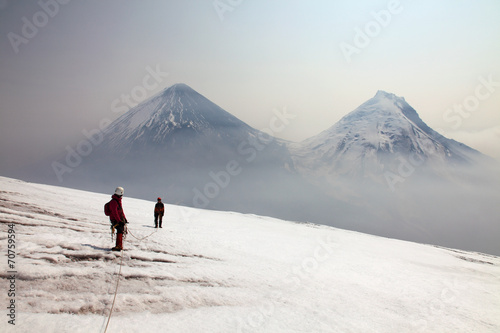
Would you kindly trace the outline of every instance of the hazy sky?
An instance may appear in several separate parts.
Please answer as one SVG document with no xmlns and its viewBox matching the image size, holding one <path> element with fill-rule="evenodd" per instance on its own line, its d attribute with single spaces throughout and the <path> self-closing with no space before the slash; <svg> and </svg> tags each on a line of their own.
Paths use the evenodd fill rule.
<svg viewBox="0 0 500 333">
<path fill-rule="evenodd" d="M 36 1 L 0 0 L 0 176 L 12 169 L 34 161 L 47 153 L 59 152 L 85 138 L 82 131 L 97 129 L 102 119 L 114 119 L 132 105 L 175 83 L 186 83 L 212 101 L 257 129 L 268 127 L 274 109 L 284 109 L 296 116 L 284 131 L 274 135 L 297 142 L 319 133 L 374 95 L 380 89 L 404 97 L 428 125 L 493 157 L 500 158 L 500 0 L 385 1 L 211 0 L 105 0 L 44 0 Z"/>
</svg>

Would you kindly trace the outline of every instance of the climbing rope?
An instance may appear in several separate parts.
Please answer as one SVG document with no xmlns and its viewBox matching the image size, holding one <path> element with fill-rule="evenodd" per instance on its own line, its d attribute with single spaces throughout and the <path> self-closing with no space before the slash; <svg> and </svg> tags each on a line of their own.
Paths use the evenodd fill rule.
<svg viewBox="0 0 500 333">
<path fill-rule="evenodd" d="M 119 252 L 121 253 L 121 257 L 119 269 L 114 296 L 112 304 L 105 329 L 104 333 L 108 332 L 107 331 L 110 320 L 114 307 L 118 290 L 120 278 L 121 276 L 121 271 L 123 263 L 123 256 L 124 258 L 123 249 Z M 124 235 L 129 234 L 140 242 L 148 238 L 158 231 L 157 229 L 150 234 L 144 237 L 140 238 L 136 237 L 127 227 L 125 232 Z M 112 241 L 113 239 L 113 233 L 112 235 Z"/>
<path fill-rule="evenodd" d="M 139 241 L 141 241 L 148 238 L 158 231 L 158 229 L 157 229 L 150 234 L 144 237 L 140 238 L 139 238 L 134 235 L 133 234 L 129 229 L 128 232 L 132 237 L 133 237 Z"/>
<path fill-rule="evenodd" d="M 123 262 L 123 249 L 121 252 L 121 257 L 119 270 L 117 279 L 115 291 L 111 309 L 108 317 L 106 326 L 104 332 L 105 333 L 107 332 L 108 327 L 110 320 L 114 307 L 115 303 L 121 275 L 121 271 Z"/>
</svg>

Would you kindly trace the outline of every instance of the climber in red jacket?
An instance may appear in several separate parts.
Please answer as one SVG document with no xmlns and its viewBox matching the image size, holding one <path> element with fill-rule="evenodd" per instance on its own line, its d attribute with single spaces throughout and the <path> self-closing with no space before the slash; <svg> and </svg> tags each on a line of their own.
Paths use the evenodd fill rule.
<svg viewBox="0 0 500 333">
<path fill-rule="evenodd" d="M 114 251 L 119 251 L 123 250 L 123 235 L 125 231 L 125 224 L 128 223 L 122 208 L 122 197 L 125 190 L 121 187 L 117 187 L 114 194 L 112 195 L 112 199 L 109 204 L 110 215 L 109 215 L 111 223 L 117 232 L 116 242 L 116 246 L 111 249 Z"/>
</svg>

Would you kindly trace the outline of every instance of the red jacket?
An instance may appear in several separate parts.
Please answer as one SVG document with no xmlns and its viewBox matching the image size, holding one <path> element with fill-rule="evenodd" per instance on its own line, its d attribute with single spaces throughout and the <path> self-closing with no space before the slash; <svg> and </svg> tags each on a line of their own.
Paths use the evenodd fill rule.
<svg viewBox="0 0 500 333">
<path fill-rule="evenodd" d="M 126 218 L 122 208 L 121 199 L 123 199 L 119 196 L 113 193 L 112 198 L 114 200 L 111 200 L 109 205 L 110 211 L 110 220 L 113 221 L 121 222 L 122 221 L 126 221 Z"/>
</svg>

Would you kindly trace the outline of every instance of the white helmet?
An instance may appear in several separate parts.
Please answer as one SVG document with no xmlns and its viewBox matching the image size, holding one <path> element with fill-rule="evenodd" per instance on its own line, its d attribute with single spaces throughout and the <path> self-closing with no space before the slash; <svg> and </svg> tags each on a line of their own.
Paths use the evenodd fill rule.
<svg viewBox="0 0 500 333">
<path fill-rule="evenodd" d="M 121 196 L 123 196 L 124 192 L 124 189 L 121 187 L 117 187 L 115 191 L 115 194 Z"/>
</svg>

